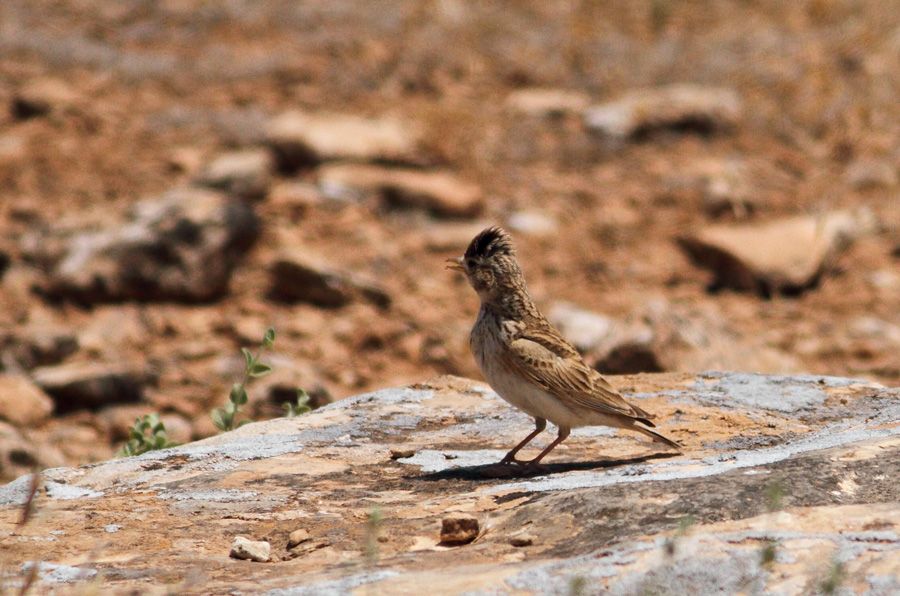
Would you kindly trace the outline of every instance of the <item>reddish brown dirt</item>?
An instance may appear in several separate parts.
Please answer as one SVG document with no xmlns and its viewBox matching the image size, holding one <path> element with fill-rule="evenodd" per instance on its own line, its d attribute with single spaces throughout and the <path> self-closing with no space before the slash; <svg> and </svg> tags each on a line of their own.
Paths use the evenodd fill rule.
<svg viewBox="0 0 900 596">
<path fill-rule="evenodd" d="M 893 1 L 571 2 L 341 2 L 307 3 L 261 0 L 220 4 L 182 0 L 99 3 L 40 0 L 4 0 L 0 6 L 0 136 L 13 135 L 25 144 L 14 157 L 0 159 L 0 247 L 18 264 L 20 235 L 72 216 L 118 217 L 132 202 L 190 180 L 194 167 L 228 148 L 259 143 L 265 119 L 288 108 L 395 115 L 424 125 L 428 148 L 446 168 L 480 184 L 488 200 L 484 221 L 502 223 L 516 209 L 540 210 L 556 218 L 561 230 L 555 238 L 515 237 L 531 289 L 542 306 L 561 299 L 619 318 L 658 296 L 689 308 L 713 304 L 740 336 L 757 337 L 797 358 L 807 372 L 866 377 L 893 385 L 900 379 L 899 346 L 856 336 L 850 331 L 861 316 L 900 326 L 900 287 L 897 281 L 900 211 L 897 186 L 856 189 L 845 173 L 860 158 L 900 164 L 900 15 Z M 199 420 L 224 399 L 236 373 L 229 359 L 271 325 L 278 330 L 277 352 L 315 370 L 309 385 L 321 385 L 336 398 L 445 373 L 479 376 L 467 349 L 467 334 L 478 304 L 465 282 L 442 268 L 448 253 L 426 251 L 423 237 L 437 221 L 414 211 L 386 211 L 369 202 L 337 209 L 314 207 L 300 214 L 263 200 L 257 207 L 266 231 L 235 272 L 228 297 L 209 305 L 145 304 L 92 308 L 48 304 L 6 281 L 0 300 L 0 326 L 11 333 L 26 326 L 61 325 L 78 330 L 98 324 L 111 330 L 107 341 L 69 356 L 70 361 L 125 361 L 153 367 L 160 379 L 148 393 L 148 410 L 176 411 Z M 697 159 L 739 157 L 752 166 L 757 220 L 865 205 L 877 215 L 880 230 L 856 243 L 818 287 L 800 296 L 766 300 L 751 294 L 707 292 L 708 275 L 689 263 L 672 239 L 714 220 L 703 211 L 699 192 L 672 192 L 665 179 Z M 679 82 L 732 87 L 744 100 L 745 112 L 736 130 L 711 136 L 671 133 L 609 149 L 585 132 L 579 118 L 529 119 L 504 108 L 504 99 L 514 89 L 539 86 L 581 90 L 598 103 L 633 88 Z M 333 263 L 368 274 L 387 287 L 394 304 L 385 312 L 361 302 L 335 311 L 266 300 L 267 266 L 278 247 L 310 246 Z M 11 109 L 14 97 L 28 82 L 49 77 L 64 81 L 77 97 L 69 108 L 40 117 L 18 120 Z M 102 438 L 60 438 L 72 463 L 105 457 L 113 450 L 92 414 L 76 414 L 50 425 L 100 428 Z M 293 177 L 311 180 L 313 172 L 301 171 Z M 893 275 L 893 285 L 872 281 Z"/>
</svg>

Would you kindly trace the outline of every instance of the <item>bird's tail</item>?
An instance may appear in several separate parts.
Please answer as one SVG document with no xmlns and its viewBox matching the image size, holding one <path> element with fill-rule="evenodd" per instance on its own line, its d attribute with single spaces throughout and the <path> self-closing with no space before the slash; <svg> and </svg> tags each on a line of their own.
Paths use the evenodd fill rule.
<svg viewBox="0 0 900 596">
<path fill-rule="evenodd" d="M 656 442 L 660 442 L 680 452 L 682 447 L 676 442 L 655 431 L 649 429 L 638 425 L 634 425 L 629 428 L 635 430 L 652 438 Z"/>
</svg>

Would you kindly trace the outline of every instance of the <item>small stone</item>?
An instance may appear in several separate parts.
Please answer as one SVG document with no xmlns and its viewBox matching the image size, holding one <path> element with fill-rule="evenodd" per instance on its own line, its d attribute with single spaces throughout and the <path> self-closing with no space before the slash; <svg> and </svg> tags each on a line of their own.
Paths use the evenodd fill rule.
<svg viewBox="0 0 900 596">
<path fill-rule="evenodd" d="M 507 98 L 506 105 L 514 111 L 537 117 L 557 117 L 570 113 L 579 114 L 589 106 L 590 99 L 586 94 L 576 91 L 562 89 L 542 88 L 531 88 L 513 91 Z"/>
<path fill-rule="evenodd" d="M 358 200 L 372 194 L 378 195 L 385 204 L 391 207 L 421 209 L 438 216 L 463 218 L 477 215 L 483 208 L 483 196 L 479 186 L 462 180 L 448 172 L 429 172 L 416 170 L 383 168 L 377 166 L 349 165 L 344 164 L 320 168 L 318 176 L 319 184 L 325 194 L 332 197 L 339 197 L 343 200 Z"/>
<path fill-rule="evenodd" d="M 535 540 L 534 536 L 530 534 L 526 533 L 522 533 L 511 537 L 509 540 L 509 545 L 516 547 L 524 547 L 533 545 Z"/>
<path fill-rule="evenodd" d="M 714 271 L 716 286 L 756 292 L 764 296 L 776 293 L 797 293 L 814 285 L 838 255 L 846 249 L 857 238 L 871 231 L 874 225 L 873 216 L 869 211 L 862 210 L 857 212 L 834 212 L 818 216 L 799 216 L 765 223 L 736 226 L 711 226 L 693 235 L 679 238 L 679 244 L 695 264 Z"/>
<path fill-rule="evenodd" d="M 537 211 L 518 211 L 510 215 L 507 220 L 508 227 L 514 231 L 530 236 L 539 237 L 551 236 L 557 233 L 558 225 L 555 219 L 551 216 L 545 213 Z"/>
<path fill-rule="evenodd" d="M 613 332 L 615 325 L 613 320 L 605 316 L 582 309 L 572 304 L 564 302 L 558 302 L 551 307 L 548 313 L 548 318 L 559 330 L 566 339 L 582 352 L 593 350 L 605 342 Z"/>
<path fill-rule="evenodd" d="M 396 460 L 401 459 L 410 458 L 414 456 L 416 452 L 414 449 L 404 449 L 400 450 L 394 449 L 390 449 L 390 460 Z"/>
<path fill-rule="evenodd" d="M 681 84 L 664 87 L 644 89 L 631 92 L 616 100 L 589 108 L 585 111 L 584 120 L 588 129 L 613 139 L 631 139 L 664 129 L 683 131 L 687 130 L 706 133 L 736 125 L 741 115 L 741 102 L 736 93 L 728 89 Z"/>
<path fill-rule="evenodd" d="M 845 172 L 845 177 L 849 185 L 854 188 L 860 190 L 879 188 L 892 188 L 898 185 L 898 172 L 896 167 L 888 161 L 873 159 L 859 159 L 848 166 Z"/>
<path fill-rule="evenodd" d="M 388 117 L 374 119 L 345 114 L 306 113 L 297 111 L 290 111 L 270 120 L 266 128 L 266 141 L 274 152 L 282 169 L 293 169 L 330 160 L 375 161 L 409 163 L 417 163 L 421 161 L 419 154 L 419 133 L 407 123 Z"/>
<path fill-rule="evenodd" d="M 95 409 L 110 404 L 140 401 L 143 395 L 143 376 L 130 369 L 110 363 L 70 363 L 60 365 L 35 368 L 31 373 L 35 383 L 53 398 L 57 412 L 64 413 L 79 409 Z"/>
<path fill-rule="evenodd" d="M 302 543 L 310 540 L 310 536 L 309 532 L 305 529 L 298 529 L 291 532 L 289 536 L 287 548 L 293 548 Z"/>
<path fill-rule="evenodd" d="M 264 149 L 258 148 L 230 152 L 220 155 L 204 168 L 196 181 L 200 184 L 224 191 L 230 194 L 251 200 L 256 200 L 266 196 L 271 182 L 271 176 L 273 168 L 273 161 L 269 152 Z"/>
<path fill-rule="evenodd" d="M 442 520 L 442 526 L 440 536 L 440 540 L 441 544 L 454 545 L 462 545 L 470 543 L 479 535 L 479 523 L 477 518 L 465 515 L 454 515 L 446 517 Z"/>
<path fill-rule="evenodd" d="M 14 96 L 11 109 L 13 117 L 20 120 L 43 116 L 53 111 L 63 110 L 74 104 L 78 96 L 64 81 L 49 78 L 31 81 L 24 86 Z"/>
<path fill-rule="evenodd" d="M 275 260 L 270 269 L 270 296 L 275 299 L 290 302 L 306 302 L 324 307 L 333 308 L 346 305 L 357 297 L 361 297 L 381 307 L 387 307 L 391 301 L 389 294 L 380 286 L 357 275 L 335 269 L 323 261 L 300 250 L 285 251 Z"/>
<path fill-rule="evenodd" d="M 25 376 L 12 374 L 0 374 L 0 419 L 4 419 L 19 427 L 36 426 L 47 419 L 53 411 L 53 402 L 49 396 Z"/>
<path fill-rule="evenodd" d="M 233 558 L 258 562 L 269 562 L 271 549 L 269 542 L 264 541 L 254 541 L 242 536 L 237 536 L 231 546 L 230 555 Z"/>
</svg>

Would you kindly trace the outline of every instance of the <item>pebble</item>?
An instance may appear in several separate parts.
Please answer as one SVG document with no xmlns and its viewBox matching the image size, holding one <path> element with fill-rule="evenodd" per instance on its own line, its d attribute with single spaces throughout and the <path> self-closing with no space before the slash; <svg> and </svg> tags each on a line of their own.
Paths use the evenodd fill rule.
<svg viewBox="0 0 900 596">
<path fill-rule="evenodd" d="M 462 545 L 470 543 L 479 535 L 479 523 L 478 519 L 472 516 L 464 515 L 454 515 L 443 518 L 440 536 L 440 543 L 450 545 Z"/>
<path fill-rule="evenodd" d="M 390 449 L 390 460 L 396 460 L 401 459 L 410 458 L 414 456 L 416 452 L 414 449 L 404 449 L 400 450 L 394 449 Z"/>
<path fill-rule="evenodd" d="M 530 534 L 524 533 L 513 536 L 509 539 L 509 544 L 515 547 L 524 547 L 533 545 L 535 540 L 534 536 Z"/>
<path fill-rule="evenodd" d="M 269 542 L 264 541 L 253 541 L 243 536 L 237 536 L 232 544 L 230 552 L 231 557 L 237 559 L 249 560 L 257 562 L 269 562 L 271 549 Z"/>
<path fill-rule="evenodd" d="M 731 127 L 740 119 L 742 108 L 740 99 L 736 93 L 730 89 L 683 84 L 677 84 L 664 87 L 643 89 L 630 92 L 616 100 L 588 108 L 584 115 L 585 127 L 594 132 L 615 139 L 630 139 L 658 130 L 690 130 L 704 132 Z"/>
<path fill-rule="evenodd" d="M 304 529 L 296 529 L 290 533 L 287 548 L 293 548 L 302 543 L 310 540 L 310 535 L 308 531 Z"/>
</svg>

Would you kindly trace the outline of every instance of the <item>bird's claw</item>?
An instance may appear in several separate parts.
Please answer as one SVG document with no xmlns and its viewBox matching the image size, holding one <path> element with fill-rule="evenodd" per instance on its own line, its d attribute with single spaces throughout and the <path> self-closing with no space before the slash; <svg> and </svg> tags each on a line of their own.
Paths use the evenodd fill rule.
<svg viewBox="0 0 900 596">
<path fill-rule="evenodd" d="M 515 465 L 520 466 L 527 465 L 528 462 L 516 459 L 515 457 L 506 456 L 498 463 L 501 465 Z"/>
</svg>

